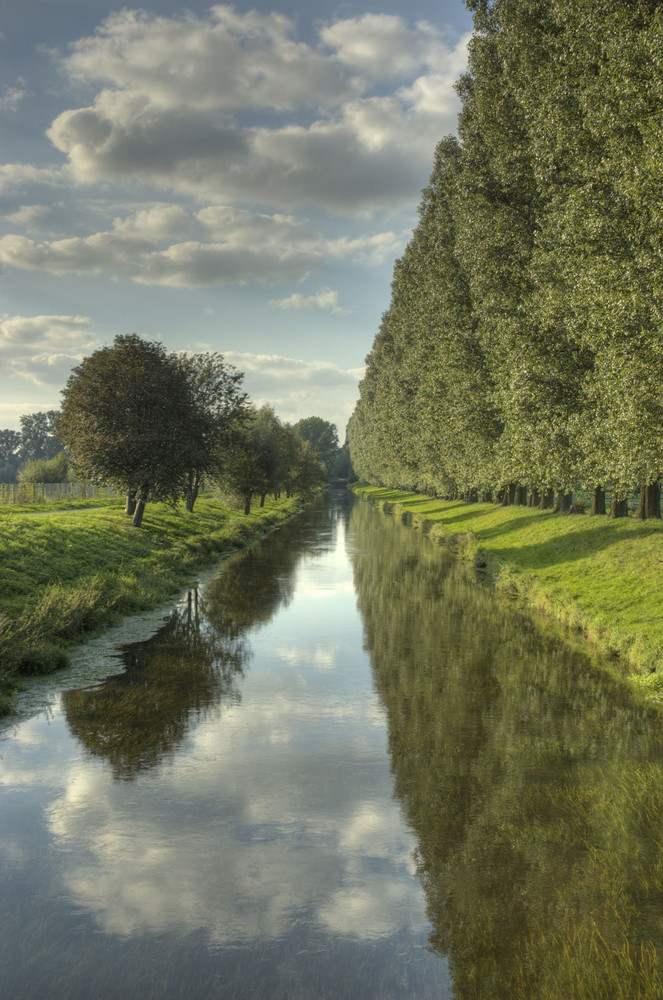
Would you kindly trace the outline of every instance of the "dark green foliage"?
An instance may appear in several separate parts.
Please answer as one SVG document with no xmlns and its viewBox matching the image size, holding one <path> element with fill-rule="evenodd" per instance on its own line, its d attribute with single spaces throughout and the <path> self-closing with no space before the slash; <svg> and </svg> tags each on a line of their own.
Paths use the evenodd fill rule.
<svg viewBox="0 0 663 1000">
<path fill-rule="evenodd" d="M 57 411 L 53 410 L 20 416 L 21 433 L 19 453 L 22 461 L 51 459 L 62 451 L 62 444 L 56 436 L 55 425 L 58 415 Z"/>
<path fill-rule="evenodd" d="M 17 481 L 18 470 L 20 463 L 20 453 L 21 436 L 20 432 L 10 429 L 0 429 L 0 482 L 5 483 L 13 483 Z"/>
<path fill-rule="evenodd" d="M 312 416 L 300 420 L 293 426 L 303 440 L 309 443 L 318 457 L 322 461 L 329 477 L 331 476 L 339 449 L 338 433 L 336 425 L 316 416 Z"/>
<path fill-rule="evenodd" d="M 299 435 L 293 427 L 282 424 L 270 406 L 266 405 L 258 410 L 249 410 L 241 426 L 237 428 L 224 452 L 216 480 L 224 491 L 241 499 L 246 514 L 250 514 L 253 495 L 259 496 L 262 507 L 268 493 L 278 494 L 283 488 L 289 497 L 293 492 L 305 497 L 320 488 L 326 480 L 324 467 L 309 445 Z"/>
<path fill-rule="evenodd" d="M 414 236 L 394 271 L 391 304 L 374 343 L 348 436 L 357 473 L 369 481 L 456 496 L 511 485 L 514 498 L 525 488 L 538 494 L 613 486 L 618 499 L 636 487 L 655 485 L 663 471 L 663 286 L 659 261 L 663 237 L 663 142 L 658 124 L 663 113 L 663 10 L 653 2 L 518 0 L 468 3 L 475 14 L 475 34 L 470 45 L 469 71 L 457 84 L 462 103 L 458 139 L 441 142 Z"/>
<path fill-rule="evenodd" d="M 135 334 L 116 337 L 112 346 L 97 350 L 74 369 L 63 392 L 62 410 L 57 422 L 57 432 L 65 444 L 76 474 L 90 482 L 109 484 L 139 497 L 134 522 L 139 524 L 147 497 L 174 502 L 180 497 L 182 477 L 190 466 L 192 443 L 198 441 L 205 418 L 196 404 L 188 375 L 160 343 L 144 341 Z"/>
<path fill-rule="evenodd" d="M 225 363 L 222 356 L 216 353 L 205 353 L 188 356 L 174 356 L 175 362 L 187 379 L 196 413 L 197 426 L 189 441 L 186 467 L 181 474 L 181 491 L 186 498 L 186 508 L 191 511 L 205 476 L 211 476 L 222 464 L 224 451 L 229 448 L 234 432 L 247 416 L 247 394 L 242 391 L 243 374 L 232 366 Z"/>
</svg>

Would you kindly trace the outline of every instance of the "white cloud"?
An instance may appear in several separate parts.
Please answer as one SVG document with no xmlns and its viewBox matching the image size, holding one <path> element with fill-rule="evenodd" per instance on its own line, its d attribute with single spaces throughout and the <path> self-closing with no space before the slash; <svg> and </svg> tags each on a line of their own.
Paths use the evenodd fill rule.
<svg viewBox="0 0 663 1000">
<path fill-rule="evenodd" d="M 310 203 L 349 213 L 369 213 L 379 209 L 393 210 L 412 203 L 429 172 L 434 145 L 444 133 L 455 130 L 458 103 L 452 85 L 466 59 L 466 38 L 451 46 L 435 27 L 422 23 L 409 28 L 402 18 L 374 14 L 337 22 L 322 29 L 318 48 L 295 40 L 293 23 L 279 14 L 239 13 L 221 4 L 205 20 L 191 15 L 176 19 L 126 11 L 108 17 L 94 36 L 79 40 L 62 64 L 73 79 L 103 84 L 91 106 L 65 111 L 55 119 L 48 133 L 56 148 L 66 155 L 74 178 L 84 182 L 138 180 L 220 201 L 248 201 L 287 207 Z M 250 111 L 281 115 L 272 125 L 245 118 Z M 374 92 L 388 80 L 401 86 L 391 95 Z M 241 111 L 244 119 L 240 125 L 233 116 Z M 309 122 L 312 108 L 318 117 Z"/>
<path fill-rule="evenodd" d="M 340 63 L 293 39 L 294 23 L 279 13 L 237 12 L 228 4 L 211 7 L 209 19 L 202 19 L 190 14 L 182 18 L 168 18 L 127 10 L 110 15 L 100 26 L 94 36 L 77 41 L 63 64 L 72 79 L 103 82 L 116 88 L 146 94 L 154 105 L 192 110 L 262 108 L 284 111 L 320 103 L 338 103 L 356 90 Z"/>
<path fill-rule="evenodd" d="M 448 58 L 449 50 L 437 28 L 427 22 L 421 22 L 411 29 L 402 17 L 383 14 L 367 14 L 361 16 L 340 21 L 323 29 L 321 39 L 330 48 L 334 50 L 339 61 L 363 73 L 372 80 L 386 80 L 411 75 L 423 65 L 433 66 Z"/>
<path fill-rule="evenodd" d="M 88 318 L 80 316 L 52 315 L 31 316 L 13 316 L 0 319 L 0 363 L 7 372 L 41 386 L 62 386 L 72 367 L 80 362 L 86 353 L 98 346 L 98 339 Z M 29 405 L 27 409 L 42 409 L 50 407 Z"/>
<path fill-rule="evenodd" d="M 345 369 L 328 362 L 311 362 L 273 355 L 257 355 L 227 350 L 224 354 L 226 361 L 244 372 L 246 388 L 253 401 L 259 405 L 271 403 L 281 418 L 290 423 L 314 414 L 336 424 L 342 441 L 346 423 L 355 406 L 358 395 L 358 384 L 364 373 L 364 368 L 353 368 Z"/>
<path fill-rule="evenodd" d="M 312 295 L 305 296 L 297 292 L 286 298 L 270 300 L 270 304 L 285 310 L 313 310 L 318 309 L 341 315 L 345 311 L 340 308 L 338 301 L 338 292 L 329 288 L 322 288 Z"/>
<path fill-rule="evenodd" d="M 25 81 L 19 77 L 16 88 L 5 85 L 0 96 L 0 110 L 4 110 L 16 112 L 21 101 L 28 93 L 25 87 Z"/>
<path fill-rule="evenodd" d="M 111 228 L 87 236 L 40 241 L 15 233 L 0 238 L 0 263 L 23 271 L 42 271 L 54 274 L 98 274 L 104 272 L 143 284 L 167 285 L 191 288 L 232 283 L 302 281 L 311 268 L 330 258 L 351 257 L 363 263 L 374 264 L 383 262 L 401 243 L 393 233 L 380 233 L 355 239 L 349 238 L 324 239 L 321 233 L 304 228 L 293 216 L 256 213 L 221 205 L 208 206 L 191 217 L 181 206 L 155 203 L 128 216 L 114 218 Z M 308 300 L 293 295 L 289 308 L 319 307 L 340 313 L 334 292 L 324 289 Z M 21 209 L 9 220 L 27 225 L 38 218 L 42 210 L 38 205 Z M 212 243 L 193 239 L 171 242 L 184 235 L 212 237 Z"/>
<path fill-rule="evenodd" d="M 6 215 L 5 217 L 11 224 L 22 226 L 30 226 L 49 212 L 48 206 L 37 204 L 22 205 L 14 212 Z"/>
<path fill-rule="evenodd" d="M 43 185 L 49 187 L 69 182 L 68 175 L 61 168 L 43 167 L 36 167 L 32 165 L 20 163 L 6 163 L 0 165 L 0 193 L 21 189 L 38 185 Z"/>
<path fill-rule="evenodd" d="M 341 237 L 328 242 L 326 248 L 330 256 L 339 258 L 350 257 L 364 264 L 379 265 L 388 260 L 393 259 L 402 252 L 410 233 L 406 232 L 399 235 L 391 231 L 387 232 L 351 238 Z"/>
</svg>

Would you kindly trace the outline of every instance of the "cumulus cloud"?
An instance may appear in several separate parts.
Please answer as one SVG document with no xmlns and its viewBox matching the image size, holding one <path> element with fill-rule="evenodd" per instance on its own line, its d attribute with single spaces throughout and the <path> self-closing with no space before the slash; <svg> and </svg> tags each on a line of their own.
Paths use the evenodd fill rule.
<svg viewBox="0 0 663 1000">
<path fill-rule="evenodd" d="M 70 78 L 102 86 L 91 106 L 65 111 L 54 120 L 48 134 L 56 148 L 66 155 L 73 177 L 84 182 L 136 179 L 220 201 L 245 200 L 286 207 L 312 203 L 334 210 L 360 214 L 403 206 L 415 198 L 429 171 L 434 143 L 456 125 L 457 99 L 452 86 L 466 59 L 466 38 L 450 43 L 436 27 L 423 23 L 409 27 L 402 18 L 378 14 L 338 21 L 323 28 L 317 47 L 296 40 L 294 23 L 281 15 L 252 12 L 241 15 L 228 6 L 217 5 L 206 20 L 192 15 L 177 19 L 126 10 L 108 17 L 93 36 L 79 40 L 62 63 Z M 250 112 L 260 112 L 262 119 L 278 112 L 274 124 L 251 122 Z M 385 96 L 384 89 L 390 82 L 396 89 Z"/>
<path fill-rule="evenodd" d="M 322 288 L 312 295 L 305 296 L 297 292 L 286 298 L 270 300 L 270 304 L 285 310 L 313 310 L 317 309 L 339 314 L 345 312 L 339 307 L 338 292 L 329 288 Z"/>
<path fill-rule="evenodd" d="M 355 406 L 358 395 L 358 384 L 364 373 L 364 368 L 343 368 L 328 362 L 299 360 L 281 356 L 228 351 L 223 353 L 227 362 L 232 364 L 245 374 L 245 386 L 252 399 L 259 405 L 270 403 L 284 420 L 292 423 L 314 414 L 337 425 L 342 440 L 346 423 Z"/>
<path fill-rule="evenodd" d="M 48 206 L 37 204 L 22 205 L 14 212 L 5 215 L 6 220 L 14 225 L 30 227 L 37 220 L 48 214 L 49 210 Z"/>
<path fill-rule="evenodd" d="M 349 257 L 364 263 L 380 264 L 399 243 L 393 233 L 380 233 L 359 238 L 336 238 L 328 241 L 319 232 L 304 228 L 292 215 L 255 213 L 221 205 L 208 206 L 191 216 L 182 207 L 165 203 L 156 203 L 124 217 L 115 217 L 110 229 L 86 236 L 40 241 L 15 233 L 0 238 L 0 263 L 25 271 L 42 271 L 54 274 L 98 274 L 104 272 L 143 284 L 167 285 L 191 288 L 232 283 L 295 281 L 304 280 L 310 268 L 332 258 Z M 315 306 L 339 311 L 333 292 L 323 290 L 299 307 L 296 295 L 291 308 Z M 41 208 L 34 206 L 19 210 L 10 220 L 28 225 L 39 216 Z"/>
<path fill-rule="evenodd" d="M 41 386 L 61 386 L 66 379 L 72 367 L 80 362 L 87 352 L 99 345 L 91 320 L 82 316 L 52 315 L 29 316 L 13 316 L 0 319 L 0 362 L 6 371 Z"/>
</svg>

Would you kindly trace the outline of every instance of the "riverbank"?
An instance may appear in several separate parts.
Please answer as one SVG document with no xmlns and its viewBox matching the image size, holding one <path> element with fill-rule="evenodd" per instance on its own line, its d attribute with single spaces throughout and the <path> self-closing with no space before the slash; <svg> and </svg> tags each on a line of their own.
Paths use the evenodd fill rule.
<svg viewBox="0 0 663 1000">
<path fill-rule="evenodd" d="M 632 682 L 649 698 L 663 701 L 663 523 L 653 520 L 617 519 L 553 513 L 521 507 L 507 507 L 442 500 L 408 492 L 361 485 L 353 487 L 355 493 L 454 549 L 462 560 L 489 575 L 498 590 L 517 596 L 531 608 L 548 614 L 570 630 L 581 632 L 601 651 L 624 659 Z"/>
<path fill-rule="evenodd" d="M 3 557 L 0 578 L 0 714 L 9 710 L 11 694 L 22 676 L 49 672 L 67 665 L 72 645 L 126 615 L 155 607 L 189 582 L 197 569 L 253 542 L 301 509 L 299 499 L 266 500 L 264 508 L 254 507 L 248 516 L 213 496 L 200 496 L 192 513 L 157 503 L 149 505 L 142 529 L 137 530 L 123 513 L 123 500 L 106 501 L 102 508 L 89 509 L 47 510 L 43 504 L 37 509 L 0 508 L 0 551 Z"/>
</svg>

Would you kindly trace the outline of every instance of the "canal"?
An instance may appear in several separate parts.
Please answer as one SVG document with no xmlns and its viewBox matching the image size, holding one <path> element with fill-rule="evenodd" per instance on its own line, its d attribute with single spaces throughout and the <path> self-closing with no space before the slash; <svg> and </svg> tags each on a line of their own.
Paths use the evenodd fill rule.
<svg viewBox="0 0 663 1000">
<path fill-rule="evenodd" d="M 252 548 L 231 557 L 167 613 L 130 622 L 83 647 L 71 672 L 36 683 L 0 733 L 0 962 L 2 995 L 15 1000 L 163 999 L 394 1000 L 398 998 L 514 1000 L 657 999 L 663 995 L 663 743 L 658 717 L 633 703 L 626 688 L 580 647 L 573 648 L 495 600 L 489 588 L 426 538 L 338 488 Z"/>
</svg>

